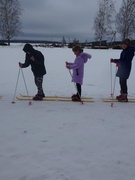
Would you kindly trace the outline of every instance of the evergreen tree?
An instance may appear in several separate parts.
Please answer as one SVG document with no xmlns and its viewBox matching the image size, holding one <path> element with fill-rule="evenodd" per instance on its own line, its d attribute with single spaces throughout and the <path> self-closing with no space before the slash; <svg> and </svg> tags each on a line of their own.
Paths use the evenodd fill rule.
<svg viewBox="0 0 135 180">
<path fill-rule="evenodd" d="M 62 39 L 62 44 L 63 46 L 66 45 L 66 41 L 64 35 Z"/>
</svg>

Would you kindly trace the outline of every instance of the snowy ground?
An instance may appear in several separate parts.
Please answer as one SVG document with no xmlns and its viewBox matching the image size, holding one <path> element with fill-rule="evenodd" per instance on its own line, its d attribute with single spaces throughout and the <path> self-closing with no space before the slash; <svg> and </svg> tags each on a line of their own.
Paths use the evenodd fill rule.
<svg viewBox="0 0 135 180">
<path fill-rule="evenodd" d="M 14 104 L 11 103 L 13 99 L 18 72 L 19 71 L 18 64 L 19 61 L 23 62 L 25 55 L 22 50 L 23 45 L 11 45 L 11 47 L 0 47 L 1 62 L 0 71 L 0 93 L 3 97 L 0 101 L 0 180 L 135 180 L 135 103 L 114 103 L 113 107 L 108 103 L 101 102 L 100 97 L 109 97 L 111 92 L 110 81 L 110 67 L 109 58 L 118 58 L 121 50 L 97 50 L 85 49 L 85 52 L 91 53 L 92 57 L 85 66 L 85 73 L 83 89 L 83 96 L 92 97 L 95 99 L 95 103 L 84 103 L 84 104 L 69 102 L 32 102 L 32 105 L 28 105 L 28 102 L 22 101 L 18 101 Z M 75 56 L 70 49 L 66 48 L 61 49 L 57 48 L 37 48 L 45 55 L 46 61 L 47 74 L 44 78 L 44 88 L 46 95 L 61 95 L 70 96 L 76 92 L 74 85 L 71 80 L 68 70 L 65 67 L 65 61 L 74 61 Z M 34 84 L 33 76 L 30 68 L 24 69 L 23 70 L 28 88 L 29 94 L 36 95 L 36 88 Z M 128 82 L 130 96 L 135 98 L 134 78 L 135 80 L 135 62 L 133 61 L 132 73 Z M 24 83 L 20 73 L 17 91 L 17 96 L 19 93 L 26 94 Z M 119 94 L 119 85 L 117 78 L 115 91 L 115 95 Z M 113 75 L 116 67 L 112 64 Z"/>
</svg>

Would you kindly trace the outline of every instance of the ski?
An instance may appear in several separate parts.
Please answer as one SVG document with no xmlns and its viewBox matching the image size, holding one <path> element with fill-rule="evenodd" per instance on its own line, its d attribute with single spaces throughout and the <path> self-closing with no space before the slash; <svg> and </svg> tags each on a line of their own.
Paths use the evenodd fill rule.
<svg viewBox="0 0 135 180">
<path fill-rule="evenodd" d="M 100 99 L 104 102 L 122 102 L 117 100 L 118 99 L 106 98 L 102 98 Z M 135 103 L 135 98 L 130 98 L 129 97 L 128 102 L 133 103 Z M 123 100 L 123 102 L 124 102 L 124 101 Z"/>
<path fill-rule="evenodd" d="M 64 98 L 68 99 L 71 99 L 71 97 L 67 96 L 59 96 L 56 95 L 52 96 L 45 96 L 46 100 L 48 97 L 49 99 L 52 98 L 59 98 L 66 99 Z M 29 95 L 31 96 L 20 94 L 21 97 L 25 97 L 29 98 L 27 97 L 33 98 L 34 96 Z M 82 97 L 82 99 L 89 99 L 87 100 L 92 99 L 94 98 L 91 97 Z"/>
<path fill-rule="evenodd" d="M 43 98 L 44 99 L 40 101 L 55 101 L 53 102 L 57 101 L 56 102 L 60 101 L 63 102 L 73 102 L 71 98 L 70 99 L 68 98 L 61 98 L 59 97 L 55 98 L 57 97 L 51 98 L 53 97 L 49 98 L 50 97 L 46 98 L 47 97 Z M 32 98 L 34 97 L 25 97 L 19 96 L 21 97 L 16 97 L 17 100 L 27 101 L 30 100 L 34 100 Z M 95 101 L 91 98 L 87 98 L 87 99 L 82 98 L 81 100 L 84 102 L 93 102 Z M 80 101 L 75 101 L 78 102 Z"/>
</svg>

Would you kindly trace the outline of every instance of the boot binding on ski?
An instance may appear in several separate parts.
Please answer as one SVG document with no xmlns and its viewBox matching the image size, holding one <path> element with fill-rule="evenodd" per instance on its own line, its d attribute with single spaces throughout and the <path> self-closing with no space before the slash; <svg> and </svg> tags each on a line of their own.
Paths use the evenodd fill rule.
<svg viewBox="0 0 135 180">
<path fill-rule="evenodd" d="M 36 101 L 41 100 L 39 101 L 43 100 L 43 97 L 45 96 L 37 94 L 33 97 L 33 100 L 38 100 Z"/>
<path fill-rule="evenodd" d="M 128 102 L 127 94 L 122 94 L 122 96 L 121 94 L 117 100 L 120 102 Z"/>
<path fill-rule="evenodd" d="M 81 101 L 81 100 L 77 95 L 73 95 L 72 97 L 72 101 Z"/>
</svg>

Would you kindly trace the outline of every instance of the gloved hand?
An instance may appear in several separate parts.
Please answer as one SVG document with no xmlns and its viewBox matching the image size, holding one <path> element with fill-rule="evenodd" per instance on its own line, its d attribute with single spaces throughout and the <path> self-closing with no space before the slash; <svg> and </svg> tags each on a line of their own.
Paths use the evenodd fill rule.
<svg viewBox="0 0 135 180">
<path fill-rule="evenodd" d="M 116 65 L 116 67 L 120 67 L 120 63 L 117 62 Z"/>
<path fill-rule="evenodd" d="M 112 57 L 110 60 L 110 63 L 114 63 L 114 59 Z"/>
<path fill-rule="evenodd" d="M 66 68 L 69 68 L 69 64 L 66 60 L 65 65 L 66 63 Z"/>
<path fill-rule="evenodd" d="M 22 63 L 20 62 L 18 63 L 20 68 L 22 68 Z"/>
<path fill-rule="evenodd" d="M 65 64 L 68 65 L 69 64 L 66 60 Z"/>
</svg>

